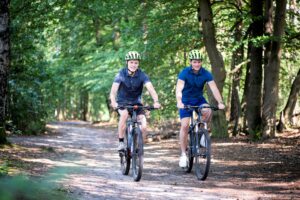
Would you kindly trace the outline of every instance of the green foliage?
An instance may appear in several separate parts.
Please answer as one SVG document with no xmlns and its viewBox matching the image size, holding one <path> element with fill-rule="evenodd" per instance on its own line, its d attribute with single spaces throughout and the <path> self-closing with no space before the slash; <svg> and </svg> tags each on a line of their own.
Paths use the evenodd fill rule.
<svg viewBox="0 0 300 200">
<path fill-rule="evenodd" d="M 2 177 L 0 181 L 0 200 L 28 199 L 32 200 L 47 199 L 60 199 L 64 200 L 66 199 L 70 199 L 65 192 L 60 189 L 55 189 L 51 183 L 45 182 L 41 183 L 40 181 L 36 181 L 32 180 L 27 177 L 23 176 L 18 176 L 14 177 Z"/>
<path fill-rule="evenodd" d="M 43 101 L 42 86 L 43 81 L 48 78 L 45 69 L 47 67 L 47 63 L 42 48 L 45 44 L 45 39 L 43 33 L 44 29 L 54 13 L 49 10 L 48 3 L 39 4 L 39 1 L 35 1 L 25 2 L 17 0 L 11 2 L 11 52 L 11 56 L 9 88 L 9 120 L 11 120 L 15 128 L 23 133 L 30 134 L 37 134 L 43 131 L 45 127 L 46 111 Z M 49 5 L 55 5 L 56 2 L 52 1 Z"/>
<path fill-rule="evenodd" d="M 177 118 L 178 114 L 176 106 L 175 90 L 178 73 L 190 63 L 185 54 L 191 49 L 198 48 L 205 52 L 202 32 L 197 14 L 198 1 L 194 0 L 190 1 L 151 1 L 105 0 L 101 1 L 91 0 L 73 0 L 67 1 L 59 0 L 43 1 L 35 0 L 31 1 L 11 0 L 11 40 L 10 99 L 9 118 L 18 130 L 28 134 L 43 132 L 46 121 L 57 119 L 81 119 L 84 108 L 83 104 L 87 105 L 88 121 L 110 120 L 109 105 L 109 93 L 115 74 L 125 65 L 124 56 L 127 51 L 134 50 L 141 52 L 143 59 L 140 66 L 149 76 L 159 96 L 163 109 L 151 115 L 154 120 Z M 254 39 L 249 33 L 250 25 L 254 19 L 250 15 L 249 1 L 243 1 L 242 6 L 238 7 L 235 1 L 220 1 L 213 4 L 213 16 L 218 46 L 224 58 L 226 71 L 230 71 L 233 51 L 242 45 L 244 49 L 244 60 L 246 60 L 247 47 L 250 41 L 256 46 L 261 46 L 275 38 L 265 35 Z M 290 85 L 299 65 L 299 58 L 299 16 L 291 12 L 288 17 L 283 46 L 283 58 L 280 79 L 280 94 L 279 109 L 283 107 L 288 95 Z M 235 28 L 241 21 L 242 37 L 241 41 L 235 41 L 234 32 Z M 223 92 L 225 101 L 230 93 L 231 79 L 227 79 Z M 242 71 L 240 93 L 242 98 L 245 78 L 246 64 L 241 67 Z M 153 104 L 150 95 L 145 92 L 143 101 L 148 104 Z M 210 69 L 209 59 L 205 55 L 204 64 Z M 89 98 L 84 99 L 87 93 Z"/>
<path fill-rule="evenodd" d="M 14 84 L 13 81 L 10 81 L 10 93 L 11 103 L 10 101 L 11 120 L 14 124 L 12 127 L 15 132 L 19 130 L 26 134 L 37 134 L 43 131 L 45 127 L 45 121 L 46 113 L 44 109 L 44 106 L 42 102 L 42 97 L 36 91 L 32 89 L 22 88 L 19 86 L 22 84 Z"/>
<path fill-rule="evenodd" d="M 0 144 L 6 144 L 7 142 L 6 135 L 6 131 L 4 127 L 4 122 L 2 126 L 0 124 Z"/>
<path fill-rule="evenodd" d="M 257 141 L 261 140 L 261 139 L 263 135 L 262 136 L 262 132 L 261 128 L 257 128 L 254 130 L 249 132 L 249 133 L 251 137 L 252 141 Z"/>
<path fill-rule="evenodd" d="M 8 166 L 6 162 L 2 163 L 4 164 L 0 164 L 0 177 L 1 177 L 8 174 Z"/>
</svg>

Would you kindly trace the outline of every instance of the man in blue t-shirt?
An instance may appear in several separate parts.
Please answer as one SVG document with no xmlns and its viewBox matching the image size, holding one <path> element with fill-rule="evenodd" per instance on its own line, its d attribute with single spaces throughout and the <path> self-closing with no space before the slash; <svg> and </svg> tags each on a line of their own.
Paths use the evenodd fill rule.
<svg viewBox="0 0 300 200">
<path fill-rule="evenodd" d="M 160 104 L 158 100 L 158 96 L 149 78 L 143 71 L 139 69 L 139 65 L 141 58 L 140 54 L 135 51 L 130 51 L 125 55 L 126 64 L 127 66 L 119 71 L 114 80 L 111 90 L 110 94 L 111 102 L 112 107 L 115 109 L 119 106 L 130 105 L 142 105 L 141 98 L 143 87 L 144 85 L 149 92 L 154 102 L 154 108 L 159 108 Z M 119 144 L 118 149 L 119 151 L 125 149 L 124 139 L 124 135 L 126 127 L 126 123 L 128 116 L 128 111 L 125 109 L 119 109 L 118 111 L 120 115 L 118 127 Z M 146 119 L 143 110 L 138 110 L 138 114 L 137 118 L 141 123 L 141 128 L 144 138 L 146 138 Z"/>
<path fill-rule="evenodd" d="M 204 105 L 202 106 L 208 105 L 207 102 L 203 96 L 203 88 L 206 82 L 208 84 L 212 92 L 214 97 L 218 103 L 218 109 L 224 109 L 225 107 L 221 95 L 214 81 L 211 73 L 202 67 L 202 58 L 201 54 L 199 50 L 193 50 L 189 52 L 190 66 L 183 69 L 179 74 L 176 88 L 176 92 L 177 106 L 179 109 L 179 113 L 181 121 L 180 137 L 180 141 L 181 153 L 179 164 L 180 167 L 187 167 L 187 155 L 186 157 L 187 140 L 189 124 L 192 111 L 187 110 L 183 109 L 185 105 L 199 106 Z M 209 122 L 211 119 L 211 109 L 205 108 L 201 113 L 204 121 Z"/>
</svg>

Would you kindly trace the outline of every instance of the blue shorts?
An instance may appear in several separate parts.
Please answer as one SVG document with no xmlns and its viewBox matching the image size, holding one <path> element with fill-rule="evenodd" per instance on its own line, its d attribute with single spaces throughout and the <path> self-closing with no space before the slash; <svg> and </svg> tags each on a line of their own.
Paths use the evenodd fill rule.
<svg viewBox="0 0 300 200">
<path fill-rule="evenodd" d="M 204 105 L 202 104 L 207 104 L 207 102 L 204 97 L 200 97 L 202 98 L 192 100 L 184 101 L 183 102 L 184 105 L 199 106 Z M 193 110 L 192 112 L 192 110 L 180 109 L 179 108 L 179 113 L 180 119 L 187 117 L 191 117 L 192 115 Z"/>
</svg>

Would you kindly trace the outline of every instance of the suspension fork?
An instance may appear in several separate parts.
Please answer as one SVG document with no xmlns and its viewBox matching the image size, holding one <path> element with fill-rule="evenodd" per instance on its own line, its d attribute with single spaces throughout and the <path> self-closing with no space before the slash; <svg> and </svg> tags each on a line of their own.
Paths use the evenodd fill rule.
<svg viewBox="0 0 300 200">
<path fill-rule="evenodd" d="M 189 144 L 192 151 L 192 155 L 195 156 L 197 152 L 196 143 L 196 132 L 195 130 L 196 124 L 192 124 L 191 123 L 189 132 L 190 136 L 190 144 Z"/>
<path fill-rule="evenodd" d="M 199 131 L 202 129 L 206 129 L 207 125 L 206 123 L 201 121 L 197 121 L 195 125 L 195 146 L 194 144 L 195 148 L 195 156 L 198 156 L 200 147 L 199 144 L 200 146 L 200 141 L 202 137 L 203 132 Z"/>
<path fill-rule="evenodd" d="M 143 140 L 143 134 L 141 126 L 141 122 L 137 122 L 137 128 L 136 126 L 137 134 L 138 134 L 137 137 L 137 141 L 139 149 L 138 153 L 139 155 L 143 155 L 144 154 L 143 143 L 144 138 Z"/>
<path fill-rule="evenodd" d="M 138 151 L 138 153 L 142 153 L 142 156 L 144 152 L 143 151 L 143 139 L 142 132 L 140 126 L 140 122 L 134 122 L 132 127 L 131 136 L 131 140 L 130 149 L 132 156 L 136 156 L 134 155 L 137 154 L 137 152 L 135 152 L 134 146 L 136 147 L 137 146 L 142 149 Z M 136 139 L 138 140 L 134 141 L 134 138 L 137 137 Z M 134 144 L 134 142 L 136 142 L 135 145 Z"/>
</svg>

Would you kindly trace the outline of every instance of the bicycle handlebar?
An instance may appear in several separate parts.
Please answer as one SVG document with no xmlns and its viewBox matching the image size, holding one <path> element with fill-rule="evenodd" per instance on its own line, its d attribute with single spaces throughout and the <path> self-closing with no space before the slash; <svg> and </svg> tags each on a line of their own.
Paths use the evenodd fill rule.
<svg viewBox="0 0 300 200">
<path fill-rule="evenodd" d="M 204 108 L 209 108 L 215 111 L 219 110 L 220 109 L 216 106 L 210 106 L 212 105 L 208 106 L 196 106 L 186 105 L 185 104 L 184 109 L 189 110 L 196 110 L 200 111 Z"/>
<path fill-rule="evenodd" d="M 134 106 L 130 105 L 125 105 L 127 106 L 119 106 L 114 110 L 117 110 L 121 108 L 122 110 L 122 108 L 125 109 L 131 109 L 135 110 L 139 109 L 148 110 L 150 110 L 148 111 L 157 109 L 159 108 L 154 108 L 154 106 L 147 106 L 133 105 Z"/>
</svg>

